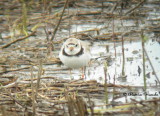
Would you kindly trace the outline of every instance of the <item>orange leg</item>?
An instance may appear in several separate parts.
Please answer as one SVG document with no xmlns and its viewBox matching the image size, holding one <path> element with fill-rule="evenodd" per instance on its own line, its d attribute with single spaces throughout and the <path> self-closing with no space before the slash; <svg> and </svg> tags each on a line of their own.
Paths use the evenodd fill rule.
<svg viewBox="0 0 160 116">
<path fill-rule="evenodd" d="M 84 79 L 85 77 L 85 67 L 83 67 L 82 69 L 81 67 L 82 73 L 82 74 L 81 78 Z"/>
</svg>

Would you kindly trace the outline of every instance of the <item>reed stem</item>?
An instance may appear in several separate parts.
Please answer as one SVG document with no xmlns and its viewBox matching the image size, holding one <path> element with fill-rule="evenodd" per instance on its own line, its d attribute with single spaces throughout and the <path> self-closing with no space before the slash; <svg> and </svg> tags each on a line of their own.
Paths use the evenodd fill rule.
<svg viewBox="0 0 160 116">
<path fill-rule="evenodd" d="M 144 86 L 144 90 L 146 93 L 147 85 L 146 80 L 146 76 L 145 63 L 145 43 L 143 30 L 141 30 L 141 34 L 142 48 L 142 53 L 143 67 L 143 74 Z M 147 95 L 145 93 L 145 101 L 147 99 Z"/>
<path fill-rule="evenodd" d="M 104 65 L 104 71 L 105 81 L 104 85 L 105 95 L 105 99 L 107 105 L 108 103 L 108 94 L 107 81 L 107 62 L 105 62 Z"/>
<path fill-rule="evenodd" d="M 124 67 L 125 69 L 125 60 L 124 47 L 124 40 L 122 35 L 122 59 L 123 57 L 122 66 L 122 76 L 125 76 Z"/>
</svg>

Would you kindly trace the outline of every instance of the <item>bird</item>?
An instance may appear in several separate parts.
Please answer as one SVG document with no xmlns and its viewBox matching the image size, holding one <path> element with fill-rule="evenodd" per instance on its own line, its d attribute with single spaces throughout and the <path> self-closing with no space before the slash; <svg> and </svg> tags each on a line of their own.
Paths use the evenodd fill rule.
<svg viewBox="0 0 160 116">
<path fill-rule="evenodd" d="M 89 64 L 91 57 L 89 46 L 90 45 L 86 42 L 76 38 L 68 38 L 63 44 L 60 51 L 59 56 L 60 59 L 62 63 L 66 66 L 71 69 L 77 69 L 86 67 Z"/>
</svg>

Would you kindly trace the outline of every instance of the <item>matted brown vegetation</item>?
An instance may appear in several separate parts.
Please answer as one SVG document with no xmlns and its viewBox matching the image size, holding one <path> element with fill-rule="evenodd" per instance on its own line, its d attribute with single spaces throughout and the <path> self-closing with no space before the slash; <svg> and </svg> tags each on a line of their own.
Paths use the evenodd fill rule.
<svg viewBox="0 0 160 116">
<path fill-rule="evenodd" d="M 103 84 L 93 80 L 86 81 L 85 79 L 71 80 L 63 79 L 53 75 L 51 76 L 44 76 L 47 69 L 42 67 L 49 65 L 57 65 L 62 64 L 54 51 L 59 50 L 62 42 L 69 36 L 73 36 L 83 40 L 88 40 L 92 42 L 97 41 L 105 41 L 109 40 L 115 42 L 139 40 L 139 35 L 143 32 L 149 33 L 154 32 L 159 33 L 159 25 L 152 25 L 142 28 L 136 27 L 123 31 L 119 31 L 114 23 L 115 20 L 123 21 L 124 20 L 133 20 L 139 22 L 144 22 L 144 17 L 148 17 L 147 12 L 154 9 L 143 7 L 144 4 L 160 4 L 160 1 L 147 2 L 144 0 L 139 1 L 137 0 L 90 0 L 43 0 L 36 1 L 32 0 L 1 0 L 0 5 L 0 50 L 0 115 L 5 116 L 13 115 L 14 116 L 19 116 L 23 115 L 28 116 L 34 115 L 39 116 L 43 115 L 50 116 L 65 116 L 108 115 L 151 115 L 160 116 L 160 98 L 158 97 L 148 100 L 141 100 L 131 99 L 131 102 L 127 103 L 114 102 L 118 98 L 124 97 L 124 93 L 138 88 L 142 89 L 144 87 L 120 85 L 108 83 Z M 106 21 L 108 25 L 104 26 L 101 28 L 94 28 L 82 31 L 70 33 L 70 29 L 72 25 L 90 24 L 94 23 L 98 24 L 102 24 Z M 53 72 L 57 73 L 57 71 L 68 70 L 68 69 L 57 68 L 52 70 Z M 108 96 L 113 96 L 112 101 L 108 101 Z M 97 104 L 98 100 L 101 100 L 104 104 Z M 159 19 L 152 19 L 152 21 L 159 21 Z M 66 28 L 67 32 L 62 31 Z M 31 78 L 25 78 L 26 75 Z M 158 79 L 156 84 L 159 84 Z M 23 75 L 25 71 L 27 74 Z M 159 87 L 155 85 L 154 87 Z"/>
</svg>

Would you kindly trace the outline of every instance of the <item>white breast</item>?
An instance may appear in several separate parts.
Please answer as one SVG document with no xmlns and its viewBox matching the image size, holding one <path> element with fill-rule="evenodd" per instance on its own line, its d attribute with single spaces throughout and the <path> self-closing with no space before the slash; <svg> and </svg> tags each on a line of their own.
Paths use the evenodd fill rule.
<svg viewBox="0 0 160 116">
<path fill-rule="evenodd" d="M 86 53 L 82 55 L 78 56 L 73 56 L 71 57 L 62 55 L 62 54 L 61 52 L 59 56 L 61 61 L 62 61 L 64 65 L 70 68 L 81 68 L 88 65 L 89 62 L 91 57 L 89 53 Z"/>
</svg>

